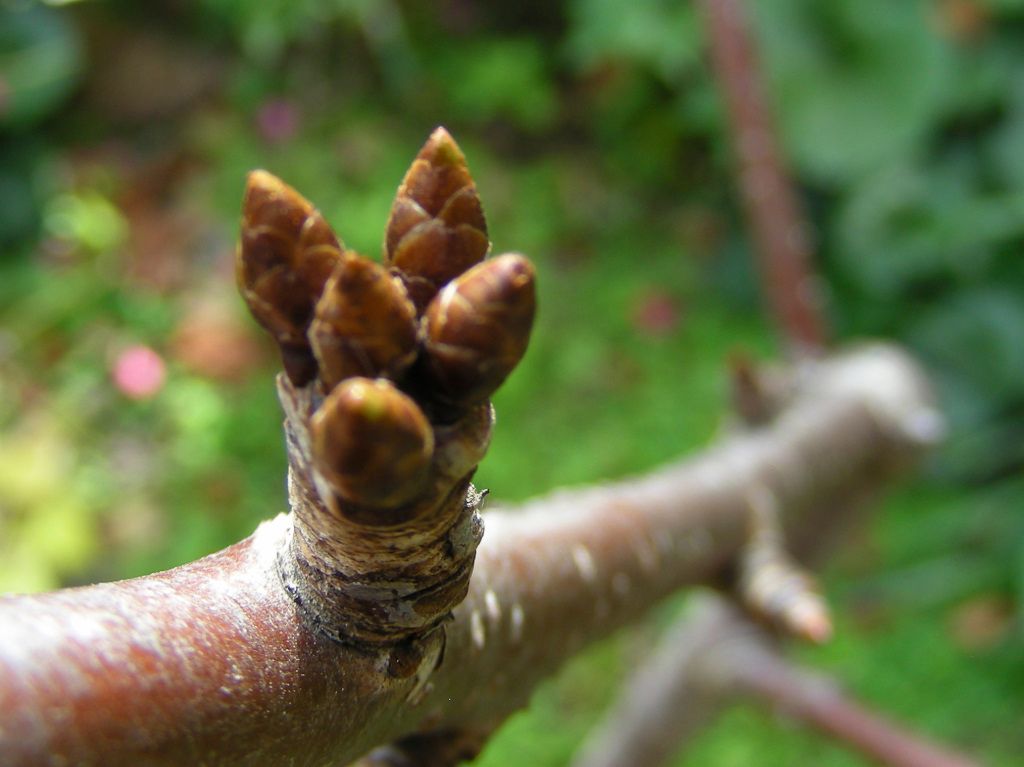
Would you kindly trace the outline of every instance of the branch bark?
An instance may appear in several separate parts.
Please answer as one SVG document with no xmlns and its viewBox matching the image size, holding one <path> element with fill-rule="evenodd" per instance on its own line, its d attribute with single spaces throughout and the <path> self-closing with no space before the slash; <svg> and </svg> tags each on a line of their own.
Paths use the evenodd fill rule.
<svg viewBox="0 0 1024 767">
<path fill-rule="evenodd" d="M 967 757 L 948 750 L 917 735 L 912 734 L 885 718 L 868 710 L 845 694 L 835 682 L 813 672 L 789 664 L 776 652 L 747 635 L 748 644 L 735 647 L 727 662 L 735 662 L 733 684 L 736 695 L 767 704 L 854 749 L 878 763 L 895 767 L 979 767 L 978 763 Z"/>
<path fill-rule="evenodd" d="M 788 663 L 770 638 L 721 598 L 709 596 L 701 600 L 669 630 L 650 660 L 633 675 L 625 692 L 573 761 L 573 767 L 627 767 L 638 764 L 653 767 L 668 763 L 723 707 L 745 699 L 772 707 L 880 763 L 894 767 L 979 767 L 974 761 L 909 732 L 851 700 L 832 679 Z"/>
<path fill-rule="evenodd" d="M 713 600 L 703 600 L 689 609 L 685 618 L 676 621 L 668 630 L 651 657 L 631 675 L 626 688 L 598 726 L 591 732 L 573 759 L 572 767 L 623 767 L 634 764 L 655 767 L 665 764 L 681 747 L 714 719 L 727 702 L 721 685 L 710 684 L 701 672 L 706 666 L 706 657 L 718 643 L 729 636 L 725 612 Z"/>
<path fill-rule="evenodd" d="M 758 74 L 756 47 L 743 14 L 743 0 L 701 0 L 713 71 L 724 99 L 737 167 L 736 176 L 748 225 L 752 235 L 768 307 L 783 339 L 805 351 L 821 351 L 829 334 L 821 304 L 820 287 L 811 264 L 812 251 L 809 228 L 803 209 L 787 171 L 776 137 L 769 107 Z"/>
<path fill-rule="evenodd" d="M 790 408 L 766 427 L 729 438 L 704 454 L 637 479 L 601 487 L 564 491 L 513 510 L 489 513 L 468 596 L 444 626 L 446 641 L 441 666 L 421 662 L 418 646 L 356 646 L 333 641 L 311 627 L 281 582 L 275 559 L 290 546 L 293 518 L 284 514 L 260 526 L 252 537 L 216 554 L 168 572 L 131 581 L 0 600 L 0 750 L 9 764 L 345 764 L 376 746 L 411 734 L 486 732 L 526 701 L 536 684 L 587 643 L 611 633 L 678 588 L 722 581 L 742 548 L 751 492 L 775 496 L 786 528 L 827 529 L 830 503 L 883 480 L 910 463 L 929 436 L 920 426 L 936 420 L 927 389 L 915 365 L 894 348 L 874 346 L 825 361 L 801 363 L 799 393 Z"/>
</svg>

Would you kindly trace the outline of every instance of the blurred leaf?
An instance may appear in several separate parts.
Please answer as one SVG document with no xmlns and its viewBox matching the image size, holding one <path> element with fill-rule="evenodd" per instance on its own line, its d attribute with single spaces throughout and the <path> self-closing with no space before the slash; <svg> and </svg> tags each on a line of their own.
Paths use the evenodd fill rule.
<svg viewBox="0 0 1024 767">
<path fill-rule="evenodd" d="M 910 332 L 911 343 L 936 365 L 956 374 L 996 401 L 1005 401 L 1015 397 L 1024 400 L 1024 294 L 1008 289 L 994 286 L 961 292 L 917 318 Z"/>
<path fill-rule="evenodd" d="M 876 576 L 863 579 L 853 590 L 855 599 L 879 601 L 890 613 L 913 612 L 945 605 L 991 589 L 1006 586 L 1006 571 L 999 563 L 978 555 L 953 554 L 929 561 L 917 563 L 907 567 L 890 569 Z"/>
<path fill-rule="evenodd" d="M 75 453 L 59 421 L 51 414 L 36 410 L 26 416 L 16 430 L 0 435 L 0 563 L 0 591 L 35 591 L 60 586 L 62 575 L 76 572 L 89 562 L 95 551 L 96 537 L 93 513 L 76 488 L 77 464 Z"/>
<path fill-rule="evenodd" d="M 1024 126 L 1024 66 L 1018 66 L 1015 71 L 1015 77 L 1007 86 L 1009 98 L 1005 117 L 994 131 L 991 139 L 984 147 L 994 172 L 1006 186 L 1020 190 L 1024 190 Z"/>
<path fill-rule="evenodd" d="M 510 38 L 481 41 L 467 41 L 440 52 L 438 66 L 454 116 L 463 121 L 484 122 L 507 119 L 522 130 L 537 131 L 549 126 L 556 114 L 557 101 L 551 81 L 547 74 L 545 57 L 539 41 L 527 38 Z"/>
<path fill-rule="evenodd" d="M 917 313 L 907 329 L 909 341 L 933 367 L 946 412 L 952 429 L 950 437 L 940 453 L 940 464 L 948 479 L 977 481 L 1000 475 L 1024 464 L 1024 379 L 1020 372 L 1024 367 L 1024 296 L 1006 288 L 993 286 L 958 292 L 931 308 Z"/>
<path fill-rule="evenodd" d="M 0 444 L 0 497 L 6 503 L 23 508 L 30 508 L 42 505 L 44 500 L 66 488 L 74 465 L 74 453 L 54 422 L 41 413 L 35 413 L 31 418 L 24 417 L 17 431 L 5 433 Z"/>
<path fill-rule="evenodd" d="M 263 0 L 259 2 L 244 0 L 202 0 L 198 5 L 200 13 L 205 16 L 212 27 L 228 33 L 242 49 L 251 63 L 264 67 L 279 65 L 290 50 L 302 45 L 309 47 L 337 32 L 339 23 L 359 30 L 369 44 L 380 53 L 400 57 L 408 55 L 403 47 L 401 18 L 398 6 L 388 0 Z M 389 63 L 382 61 L 381 65 L 387 74 Z"/>
<path fill-rule="evenodd" d="M 701 54 L 701 36 L 693 4 L 673 2 L 666 0 L 572 0 L 569 4 L 570 32 L 565 44 L 568 55 L 575 66 L 581 69 L 594 69 L 617 59 L 637 62 L 649 68 L 666 83 L 678 83 L 684 73 L 699 65 Z"/>
<path fill-rule="evenodd" d="M 33 508 L 27 516 L 26 523 L 19 532 L 20 543 L 43 561 L 48 562 L 57 576 L 75 573 L 90 561 L 96 552 L 97 539 L 92 514 L 82 504 L 77 493 L 68 492 L 55 495 L 44 504 Z M 59 581 L 51 586 L 60 585 Z"/>
<path fill-rule="evenodd" d="M 888 0 L 833 0 L 825 4 L 812 0 L 773 0 L 752 5 L 774 85 L 775 109 L 782 126 L 786 145 L 799 168 L 813 178 L 832 184 L 845 183 L 910 151 L 925 135 L 941 106 L 951 58 L 929 24 L 930 3 L 919 0 L 893 3 Z"/>
<path fill-rule="evenodd" d="M 53 199 L 47 206 L 45 213 L 45 227 L 49 233 L 91 253 L 109 253 L 118 247 L 126 238 L 127 226 L 121 213 L 108 199 L 94 191 L 87 190 L 79 193 L 62 195 Z"/>
<path fill-rule="evenodd" d="M 181 378 L 174 386 L 169 386 L 164 397 L 176 430 L 171 448 L 171 456 L 179 466 L 194 472 L 216 464 L 224 437 L 228 406 L 225 392 L 203 379 L 191 378 Z"/>
<path fill-rule="evenodd" d="M 1014 194 L 982 193 L 972 175 L 974 170 L 955 161 L 926 169 L 916 166 L 893 165 L 867 177 L 854 187 L 837 219 L 837 254 L 847 274 L 875 297 L 896 301 L 901 293 L 926 280 L 939 278 L 957 281 L 981 277 L 990 266 L 996 246 L 1024 233 L 1024 191 Z"/>
<path fill-rule="evenodd" d="M 975 120 L 983 120 L 1002 109 L 1013 94 L 1019 82 L 1021 67 L 1024 62 L 1024 54 L 1014 36 L 995 36 L 984 45 L 959 48 L 954 64 L 947 69 L 948 80 L 942 94 L 945 118 L 961 124 Z"/>
<path fill-rule="evenodd" d="M 1024 0 L 985 0 L 985 4 L 991 7 L 993 10 L 1005 13 L 1008 15 L 1017 14 L 1024 14 Z"/>
<path fill-rule="evenodd" d="M 13 245 L 34 235 L 38 226 L 40 216 L 39 209 L 44 193 L 44 170 L 49 156 L 37 141 L 23 139 L 0 146 L 0 215 L 0 245 Z M 14 247 L 0 248 L 0 264 L 12 258 L 19 250 Z"/>
<path fill-rule="evenodd" d="M 35 3 L 0 4 L 0 128 L 22 128 L 30 125 L 48 114 L 69 94 L 77 79 L 81 66 L 81 54 L 79 42 L 74 30 L 63 13 Z"/>
</svg>

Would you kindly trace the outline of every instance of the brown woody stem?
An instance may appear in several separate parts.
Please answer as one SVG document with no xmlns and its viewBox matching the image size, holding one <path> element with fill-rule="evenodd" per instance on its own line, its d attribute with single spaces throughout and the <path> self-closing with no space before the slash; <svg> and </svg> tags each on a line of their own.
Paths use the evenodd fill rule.
<svg viewBox="0 0 1024 767">
<path fill-rule="evenodd" d="M 314 629 L 279 583 L 277 557 L 303 524 L 300 512 L 263 524 L 252 537 L 224 551 L 175 570 L 132 581 L 0 601 L 0 750 L 9 765 L 59 764 L 297 764 L 347 763 L 379 744 L 419 732 L 485 731 L 524 703 L 535 685 L 584 645 L 626 624 L 676 588 L 716 582 L 743 546 L 749 489 L 758 484 L 777 496 L 786 528 L 828 529 L 832 503 L 864 485 L 874 486 L 917 454 L 935 414 L 915 367 L 896 350 L 874 347 L 806 367 L 795 403 L 763 430 L 734 437 L 700 456 L 630 482 L 557 494 L 510 513 L 488 513 L 488 535 L 479 551 L 467 598 L 454 611 L 441 667 L 437 645 L 352 646 L 333 642 Z"/>
<path fill-rule="evenodd" d="M 759 77 L 756 49 L 743 13 L 743 0 L 702 0 L 699 4 L 704 13 L 712 66 L 725 101 L 737 166 L 737 176 L 745 212 L 753 238 L 769 310 L 783 338 L 800 349 L 813 351 L 821 349 L 827 341 L 828 329 L 821 307 L 820 289 L 810 264 L 812 252 L 808 225 L 793 185 L 786 172 L 767 101 Z"/>
<path fill-rule="evenodd" d="M 878 763 L 892 767 L 979 767 L 979 763 L 968 757 L 949 750 L 912 733 L 852 700 L 833 682 L 815 673 L 793 666 L 767 647 L 753 644 L 747 647 L 736 648 L 729 660 L 735 663 L 733 683 L 736 693 L 771 706 L 852 748 Z"/>
<path fill-rule="evenodd" d="M 573 760 L 573 767 L 658 767 L 685 748 L 689 740 L 725 705 L 744 699 L 771 706 L 875 760 L 890 767 L 978 767 L 975 762 L 906 731 L 849 699 L 833 681 L 788 663 L 768 637 L 723 600 L 710 596 L 700 600 L 670 628 L 650 659 L 635 672 L 620 700 Z"/>
</svg>

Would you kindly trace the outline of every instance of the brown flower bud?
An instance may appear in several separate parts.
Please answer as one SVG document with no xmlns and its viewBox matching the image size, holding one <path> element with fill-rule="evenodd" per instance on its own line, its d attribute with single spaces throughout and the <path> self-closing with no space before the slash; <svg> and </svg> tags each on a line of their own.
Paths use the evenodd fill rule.
<svg viewBox="0 0 1024 767">
<path fill-rule="evenodd" d="M 476 266 L 447 285 L 433 300 L 427 309 L 424 321 L 426 352 L 426 369 L 445 400 L 459 404 L 472 404 L 484 400 L 498 388 L 522 357 L 527 346 L 535 312 L 534 268 L 526 258 L 517 254 L 506 254 Z"/>
<path fill-rule="evenodd" d="M 314 207 L 293 189 L 265 170 L 249 173 L 243 205 L 241 241 L 236 262 L 236 275 L 239 288 L 254 318 L 268 330 L 280 346 L 285 369 L 294 384 L 303 386 L 316 375 L 316 365 L 306 334 L 316 301 L 340 256 L 340 244 L 330 227 Z"/>
<path fill-rule="evenodd" d="M 417 404 L 385 379 L 347 378 L 329 394 L 311 420 L 312 450 L 316 469 L 336 493 L 343 499 L 362 506 L 393 507 L 408 502 L 422 490 L 427 479 L 434 448 L 434 436 L 430 425 Z"/>
<path fill-rule="evenodd" d="M 343 256 L 316 306 L 314 318 L 310 326 L 309 336 L 319 367 L 325 390 L 329 391 L 344 379 L 355 376 L 396 378 L 412 364 L 417 354 L 416 312 L 402 285 L 381 266 L 348 250 Z"/>
<path fill-rule="evenodd" d="M 427 300 L 446 283 L 483 259 L 489 249 L 486 222 L 477 192 L 462 152 L 444 128 L 437 128 L 415 159 L 398 190 L 387 226 L 385 240 L 385 262 L 399 270 L 408 281 L 427 283 L 412 290 Z"/>
</svg>

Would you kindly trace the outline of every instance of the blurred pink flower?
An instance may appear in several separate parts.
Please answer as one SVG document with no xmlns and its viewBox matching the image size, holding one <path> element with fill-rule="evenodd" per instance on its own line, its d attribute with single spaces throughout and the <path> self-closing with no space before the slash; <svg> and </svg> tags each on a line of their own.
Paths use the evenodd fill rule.
<svg viewBox="0 0 1024 767">
<path fill-rule="evenodd" d="M 259 108 L 256 119 L 258 131 L 264 140 L 273 143 L 282 143 L 292 139 L 298 130 L 300 119 L 299 111 L 292 102 L 282 99 L 274 99 L 266 102 Z"/>
<path fill-rule="evenodd" d="M 127 397 L 138 400 L 146 399 L 156 394 L 163 386 L 166 376 L 166 369 L 164 361 L 154 350 L 142 345 L 127 347 L 119 354 L 113 365 L 112 375 L 116 388 Z"/>
</svg>

